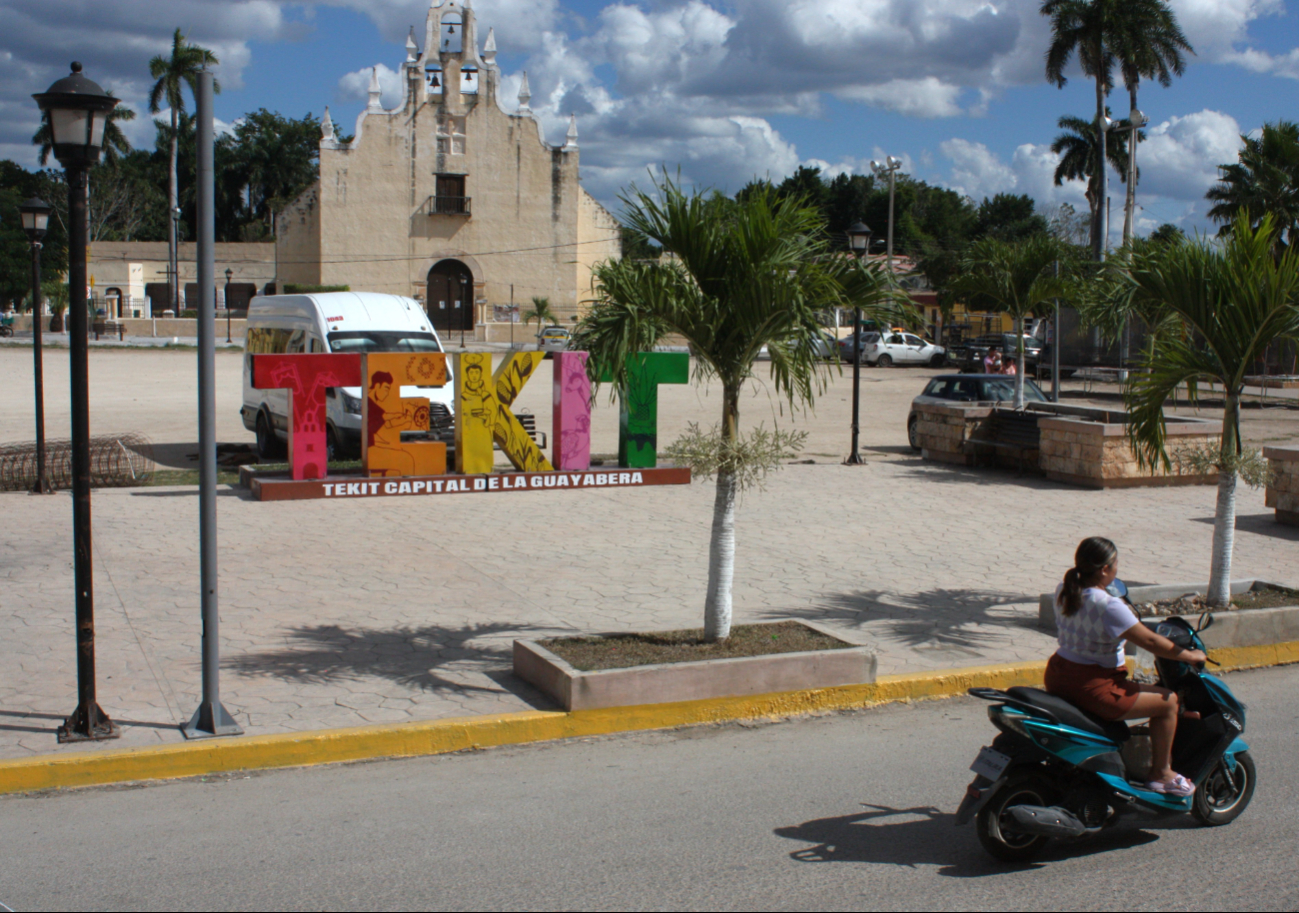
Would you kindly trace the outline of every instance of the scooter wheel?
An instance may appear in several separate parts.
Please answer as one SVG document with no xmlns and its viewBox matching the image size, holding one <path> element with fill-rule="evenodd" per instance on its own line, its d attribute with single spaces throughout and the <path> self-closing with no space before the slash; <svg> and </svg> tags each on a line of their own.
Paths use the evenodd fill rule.
<svg viewBox="0 0 1299 913">
<path fill-rule="evenodd" d="M 1221 826 L 1229 823 L 1241 814 L 1251 801 L 1256 782 L 1256 767 L 1249 752 L 1240 752 L 1235 756 L 1237 761 L 1236 768 L 1229 775 L 1225 760 L 1221 760 L 1204 781 L 1197 787 L 1192 804 L 1192 815 L 1204 826 Z"/>
<path fill-rule="evenodd" d="M 1041 853 L 1049 839 L 1045 836 L 1029 834 L 1019 830 L 1009 812 L 1010 808 L 1017 805 L 1051 806 L 1056 803 L 1057 791 L 1045 777 L 1035 773 L 1013 776 L 989 801 L 980 812 L 976 821 L 976 831 L 983 848 L 993 857 L 1006 862 L 1027 862 Z"/>
</svg>

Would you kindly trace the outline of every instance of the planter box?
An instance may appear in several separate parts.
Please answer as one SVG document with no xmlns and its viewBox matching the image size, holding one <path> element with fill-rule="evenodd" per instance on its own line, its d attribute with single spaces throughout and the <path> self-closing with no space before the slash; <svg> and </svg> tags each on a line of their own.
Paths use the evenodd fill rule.
<svg viewBox="0 0 1299 913">
<path fill-rule="evenodd" d="M 1214 610 L 1214 624 L 1203 633 L 1202 638 L 1209 649 L 1256 646 L 1299 641 L 1299 605 L 1271 608 L 1232 610 Z M 1206 593 L 1207 582 L 1179 585 L 1139 586 L 1129 588 L 1129 599 L 1135 603 L 1151 602 L 1175 598 L 1192 593 Z M 1039 627 L 1052 633 L 1056 630 L 1054 614 L 1054 593 L 1040 595 L 1039 601 Z M 1231 589 L 1233 595 L 1248 592 L 1256 587 L 1285 585 L 1261 580 L 1246 579 L 1232 582 Z M 1194 618 L 1187 616 L 1187 620 L 1194 622 Z"/>
<path fill-rule="evenodd" d="M 1299 448 L 1288 448 L 1266 447 L 1263 452 L 1273 472 L 1273 476 L 1266 489 L 1266 506 L 1274 509 L 1276 520 L 1283 524 L 1299 526 Z"/>
<path fill-rule="evenodd" d="M 730 659 L 648 665 L 588 672 L 580 671 L 534 641 L 514 640 L 513 673 L 548 695 L 566 711 L 743 696 L 871 683 L 875 681 L 877 661 L 872 648 L 861 646 Z M 831 631 L 807 622 L 799 622 L 842 643 L 849 643 Z"/>
<path fill-rule="evenodd" d="M 1221 421 L 1184 417 L 1171 418 L 1166 425 L 1166 447 L 1174 461 L 1170 470 L 1141 468 L 1128 440 L 1122 413 L 1110 414 L 1100 413 L 1096 418 L 1070 415 L 1044 415 L 1038 422 L 1040 433 L 1040 467 L 1049 479 L 1095 488 L 1183 484 L 1214 484 L 1218 474 L 1195 474 L 1177 465 L 1176 452 L 1182 449 L 1217 448 L 1221 432 Z M 1034 404 L 1034 411 L 1047 411 L 1041 404 Z"/>
</svg>

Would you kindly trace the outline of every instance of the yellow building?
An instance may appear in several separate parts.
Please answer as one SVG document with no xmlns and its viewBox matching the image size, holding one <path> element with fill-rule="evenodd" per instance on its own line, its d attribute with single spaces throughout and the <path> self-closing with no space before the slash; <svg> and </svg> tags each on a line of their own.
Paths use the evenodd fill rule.
<svg viewBox="0 0 1299 913">
<path fill-rule="evenodd" d="M 422 51 L 412 30 L 401 72 L 404 101 L 392 111 L 382 107 L 377 75 L 372 76 L 367 108 L 358 116 L 353 137 L 344 143 L 326 111 L 322 126 L 319 180 L 278 216 L 276 227 L 279 279 L 282 284 L 347 285 L 350 289 L 405 294 L 422 300 L 439 331 L 473 331 L 477 339 L 508 339 L 508 307 L 544 295 L 562 321 L 569 322 L 590 297 L 592 266 L 620 254 L 619 224 L 580 184 L 576 118 L 571 119 L 564 144 L 549 146 L 531 109 L 526 73 L 513 111 L 502 109 L 494 34 L 490 30 L 480 52 L 474 13 L 469 2 L 442 0 L 428 10 Z"/>
</svg>

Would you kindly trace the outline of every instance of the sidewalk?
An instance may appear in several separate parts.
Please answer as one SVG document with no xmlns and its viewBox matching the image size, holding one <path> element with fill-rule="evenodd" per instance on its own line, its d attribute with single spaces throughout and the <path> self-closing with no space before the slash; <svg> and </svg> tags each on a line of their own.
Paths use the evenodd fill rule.
<svg viewBox="0 0 1299 913">
<path fill-rule="evenodd" d="M 554 708 L 509 673 L 510 641 L 565 633 L 673 629 L 701 625 L 713 486 L 697 484 L 653 490 L 582 491 L 454 498 L 257 503 L 228 488 L 219 497 L 224 702 L 250 736 Z M 1085 491 L 1035 479 L 942 467 L 896 452 L 854 469 L 829 462 L 787 466 L 764 491 L 746 496 L 737 514 L 736 621 L 812 618 L 878 650 L 880 675 L 1043 660 L 1055 641 L 1035 628 L 1037 594 L 1053 586 L 1082 534 L 1101 533 L 1121 543 L 1125 578 L 1135 583 L 1201 578 L 1208 572 L 1214 487 Z M 120 741 L 58 747 L 53 732 L 76 702 L 69 496 L 0 495 L 7 536 L 0 537 L 0 758 L 176 743 L 199 698 L 197 500 L 194 489 L 98 490 L 94 496 L 97 646 L 99 702 L 125 729 Z M 1299 531 L 1276 525 L 1258 492 L 1241 489 L 1235 575 L 1265 577 L 1292 563 Z"/>
</svg>

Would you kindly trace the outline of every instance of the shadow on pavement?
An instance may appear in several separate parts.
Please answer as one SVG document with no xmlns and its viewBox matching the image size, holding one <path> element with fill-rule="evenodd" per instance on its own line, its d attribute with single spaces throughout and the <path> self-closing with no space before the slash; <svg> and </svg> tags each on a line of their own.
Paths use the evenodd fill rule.
<svg viewBox="0 0 1299 913">
<path fill-rule="evenodd" d="M 858 627 L 874 622 L 882 623 L 882 632 L 914 648 L 925 645 L 932 649 L 967 650 L 1004 640 L 1006 627 L 1036 628 L 1036 615 L 1021 618 L 1005 613 L 993 614 L 993 609 L 1010 604 L 1037 602 L 1037 597 L 1000 591 L 939 588 L 917 593 L 898 594 L 877 590 L 863 590 L 824 596 L 812 606 L 765 613 L 784 618 L 805 618 L 811 621 Z M 978 625 L 990 626 L 993 630 L 979 630 Z"/>
<path fill-rule="evenodd" d="M 482 623 L 459 628 L 432 625 L 419 627 L 401 626 L 387 629 L 353 628 L 336 625 L 301 626 L 289 629 L 284 636 L 290 644 L 283 649 L 245 653 L 223 660 L 223 666 L 240 676 L 266 677 L 312 684 L 323 684 L 377 677 L 426 692 L 510 692 L 539 709 L 554 709 L 550 701 L 510 673 L 511 659 L 508 640 L 535 631 L 554 632 L 541 626 Z M 497 688 L 469 683 L 462 678 L 465 673 L 482 675 L 497 683 Z M 506 646 L 477 646 L 471 641 L 487 637 Z"/>
<path fill-rule="evenodd" d="M 67 715 L 63 714 L 0 710 L 0 718 L 8 718 L 26 721 L 49 720 L 54 725 L 44 726 L 25 726 L 0 723 L 0 731 L 30 732 L 55 734 Z M 178 724 L 174 722 L 168 723 L 155 723 L 133 720 L 126 720 L 114 716 L 113 720 L 120 725 L 138 727 L 160 729 L 175 729 Z"/>
<path fill-rule="evenodd" d="M 1157 840 L 1158 835 L 1135 829 L 1118 829 L 1084 842 L 1053 841 L 1033 864 L 1011 865 L 990 858 L 980 846 L 972 824 L 956 829 L 955 816 L 931 807 L 899 809 L 865 803 L 863 813 L 811 820 L 798 826 L 775 828 L 775 835 L 813 845 L 790 853 L 792 860 L 807 863 L 848 862 L 915 867 L 927 865 L 940 867 L 938 874 L 953 877 L 981 877 L 1037 868 L 1055 859 L 1084 856 L 1142 845 Z"/>
<path fill-rule="evenodd" d="M 1235 529 L 1260 535 L 1291 541 L 1299 542 L 1299 527 L 1286 525 L 1276 521 L 1274 511 L 1260 514 L 1237 515 Z M 1212 526 L 1216 519 L 1211 516 L 1192 518 L 1193 522 L 1197 522 Z"/>
</svg>

